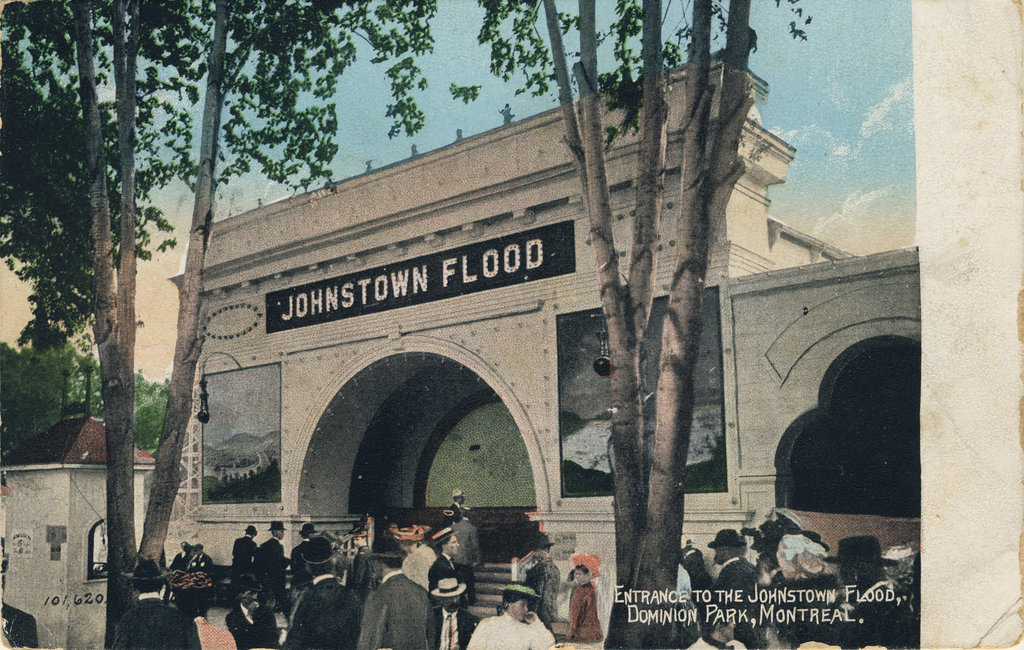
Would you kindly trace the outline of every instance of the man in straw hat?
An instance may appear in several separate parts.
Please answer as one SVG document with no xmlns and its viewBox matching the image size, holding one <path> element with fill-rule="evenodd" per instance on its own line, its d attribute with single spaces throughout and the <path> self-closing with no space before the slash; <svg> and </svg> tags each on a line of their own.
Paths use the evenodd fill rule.
<svg viewBox="0 0 1024 650">
<path fill-rule="evenodd" d="M 161 601 L 161 591 L 165 585 L 166 577 L 154 560 L 142 559 L 136 567 L 131 578 L 138 595 L 138 601 L 122 618 L 117 624 L 113 648 L 165 648 L 170 649 L 201 648 L 197 628 L 193 620 L 173 606 Z"/>
<path fill-rule="evenodd" d="M 479 622 L 478 618 L 460 605 L 461 595 L 466 591 L 466 585 L 459 582 L 456 578 L 448 577 L 440 580 L 436 588 L 431 591 L 432 598 L 436 604 L 434 618 L 434 629 L 438 635 L 436 646 L 438 650 L 465 650 L 475 629 Z"/>
<path fill-rule="evenodd" d="M 432 648 L 434 636 L 432 614 L 427 593 L 402 573 L 401 567 L 404 556 L 395 538 L 389 535 L 382 535 L 374 541 L 372 557 L 376 570 L 382 574 L 380 585 L 370 596 L 365 604 L 357 648 L 361 650 L 376 650 L 380 648 L 391 648 L 395 650 Z"/>
<path fill-rule="evenodd" d="M 554 636 L 544 625 L 532 610 L 540 596 L 531 588 L 523 583 L 513 582 L 507 584 L 502 593 L 502 603 L 499 615 L 485 619 L 479 624 L 470 641 L 467 650 L 547 650 L 555 644 Z"/>
<path fill-rule="evenodd" d="M 305 562 L 312 576 L 311 586 L 296 607 L 292 618 L 291 625 L 283 648 L 287 650 L 306 648 L 355 648 L 359 634 L 359 605 L 349 589 L 341 585 L 334 573 L 334 553 L 330 543 L 325 537 L 313 536 L 307 542 L 303 552 Z"/>
<path fill-rule="evenodd" d="M 472 605 L 476 602 L 475 578 L 472 568 L 455 560 L 460 547 L 460 540 L 451 527 L 440 530 L 433 535 L 433 544 L 437 555 L 436 560 L 430 568 L 428 575 L 428 588 L 431 592 L 437 585 L 439 580 L 446 577 L 454 577 L 467 586 L 466 593 L 462 598 L 463 604 Z"/>
</svg>

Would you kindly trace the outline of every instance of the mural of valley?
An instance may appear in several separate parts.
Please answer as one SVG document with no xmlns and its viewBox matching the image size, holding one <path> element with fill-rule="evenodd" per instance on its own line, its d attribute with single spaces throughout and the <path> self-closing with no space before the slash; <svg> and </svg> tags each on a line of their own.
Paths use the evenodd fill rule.
<svg viewBox="0 0 1024 650">
<path fill-rule="evenodd" d="M 611 424 L 609 380 L 595 373 L 593 362 L 601 353 L 600 332 L 604 329 L 601 311 L 595 309 L 558 316 L 559 397 L 562 480 L 563 497 L 603 496 L 612 494 L 612 479 L 608 448 Z M 704 326 L 695 378 L 695 406 L 692 424 L 687 473 L 687 493 L 722 492 L 727 491 L 724 427 L 719 305 L 717 288 L 711 287 L 704 292 Z M 645 432 L 649 441 L 654 433 L 658 358 L 660 354 L 661 323 L 665 313 L 666 298 L 654 300 L 651 319 L 644 345 L 642 368 L 644 395 Z"/>
<path fill-rule="evenodd" d="M 210 421 L 203 426 L 203 500 L 205 504 L 230 503 L 281 502 L 280 450 L 281 443 L 280 422 L 280 369 L 276 364 L 207 375 Z"/>
</svg>

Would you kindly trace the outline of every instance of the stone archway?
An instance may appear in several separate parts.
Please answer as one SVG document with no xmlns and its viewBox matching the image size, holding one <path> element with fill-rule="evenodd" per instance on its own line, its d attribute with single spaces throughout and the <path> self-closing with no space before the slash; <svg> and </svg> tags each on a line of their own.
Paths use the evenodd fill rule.
<svg viewBox="0 0 1024 650">
<path fill-rule="evenodd" d="M 487 463 L 480 458 L 502 459 L 504 473 L 524 488 L 506 502 L 488 502 L 483 505 L 535 508 L 535 462 L 529 450 L 530 439 L 520 433 L 519 422 L 494 388 L 475 371 L 443 354 L 416 351 L 384 354 L 348 377 L 329 399 L 309 439 L 298 482 L 298 511 L 310 516 L 329 517 L 388 510 L 426 507 L 425 486 L 431 476 L 430 463 L 443 447 L 446 439 L 473 410 L 466 407 L 476 402 L 492 405 L 503 424 L 504 439 L 473 440 L 465 446 L 464 460 L 478 471 L 461 473 L 472 483 L 474 477 L 486 476 Z M 458 485 L 472 495 L 474 484 Z M 486 494 L 488 485 L 482 485 L 477 494 Z M 442 454 L 451 462 L 452 451 Z M 509 456 L 509 448 L 519 452 Z"/>
<path fill-rule="evenodd" d="M 777 488 L 776 500 L 779 506 L 822 512 L 908 517 L 920 516 L 920 343 L 914 340 L 893 336 L 880 336 L 861 341 L 841 353 L 828 368 L 820 384 L 818 406 L 795 419 L 782 437 L 776 452 Z"/>
</svg>

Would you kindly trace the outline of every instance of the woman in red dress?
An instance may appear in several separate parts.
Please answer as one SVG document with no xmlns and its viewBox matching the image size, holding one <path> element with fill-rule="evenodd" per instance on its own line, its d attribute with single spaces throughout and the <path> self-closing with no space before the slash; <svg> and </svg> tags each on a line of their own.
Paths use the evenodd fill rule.
<svg viewBox="0 0 1024 650">
<path fill-rule="evenodd" d="M 575 583 L 576 589 L 571 601 L 569 621 L 570 625 L 568 641 L 573 642 L 598 642 L 604 640 L 597 612 L 597 603 L 596 590 L 592 580 L 599 575 L 597 571 L 597 558 L 593 556 L 584 556 L 588 562 L 584 562 L 584 557 L 576 556 L 573 560 L 574 567 L 570 574 L 569 579 Z M 587 565 L 592 563 L 593 569 Z"/>
</svg>

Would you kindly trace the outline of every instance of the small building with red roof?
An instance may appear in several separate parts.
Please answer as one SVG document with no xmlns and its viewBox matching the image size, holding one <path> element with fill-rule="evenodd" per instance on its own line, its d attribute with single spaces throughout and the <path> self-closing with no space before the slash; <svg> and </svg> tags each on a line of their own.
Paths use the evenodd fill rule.
<svg viewBox="0 0 1024 650">
<path fill-rule="evenodd" d="M 4 488 L 3 492 L 5 575 L 4 601 L 36 617 L 40 647 L 102 647 L 106 584 L 106 427 L 92 416 L 63 419 L 44 429 L 4 456 Z M 135 477 L 135 519 L 137 536 L 141 533 L 150 478 L 156 459 L 146 452 L 136 448 Z"/>
</svg>

